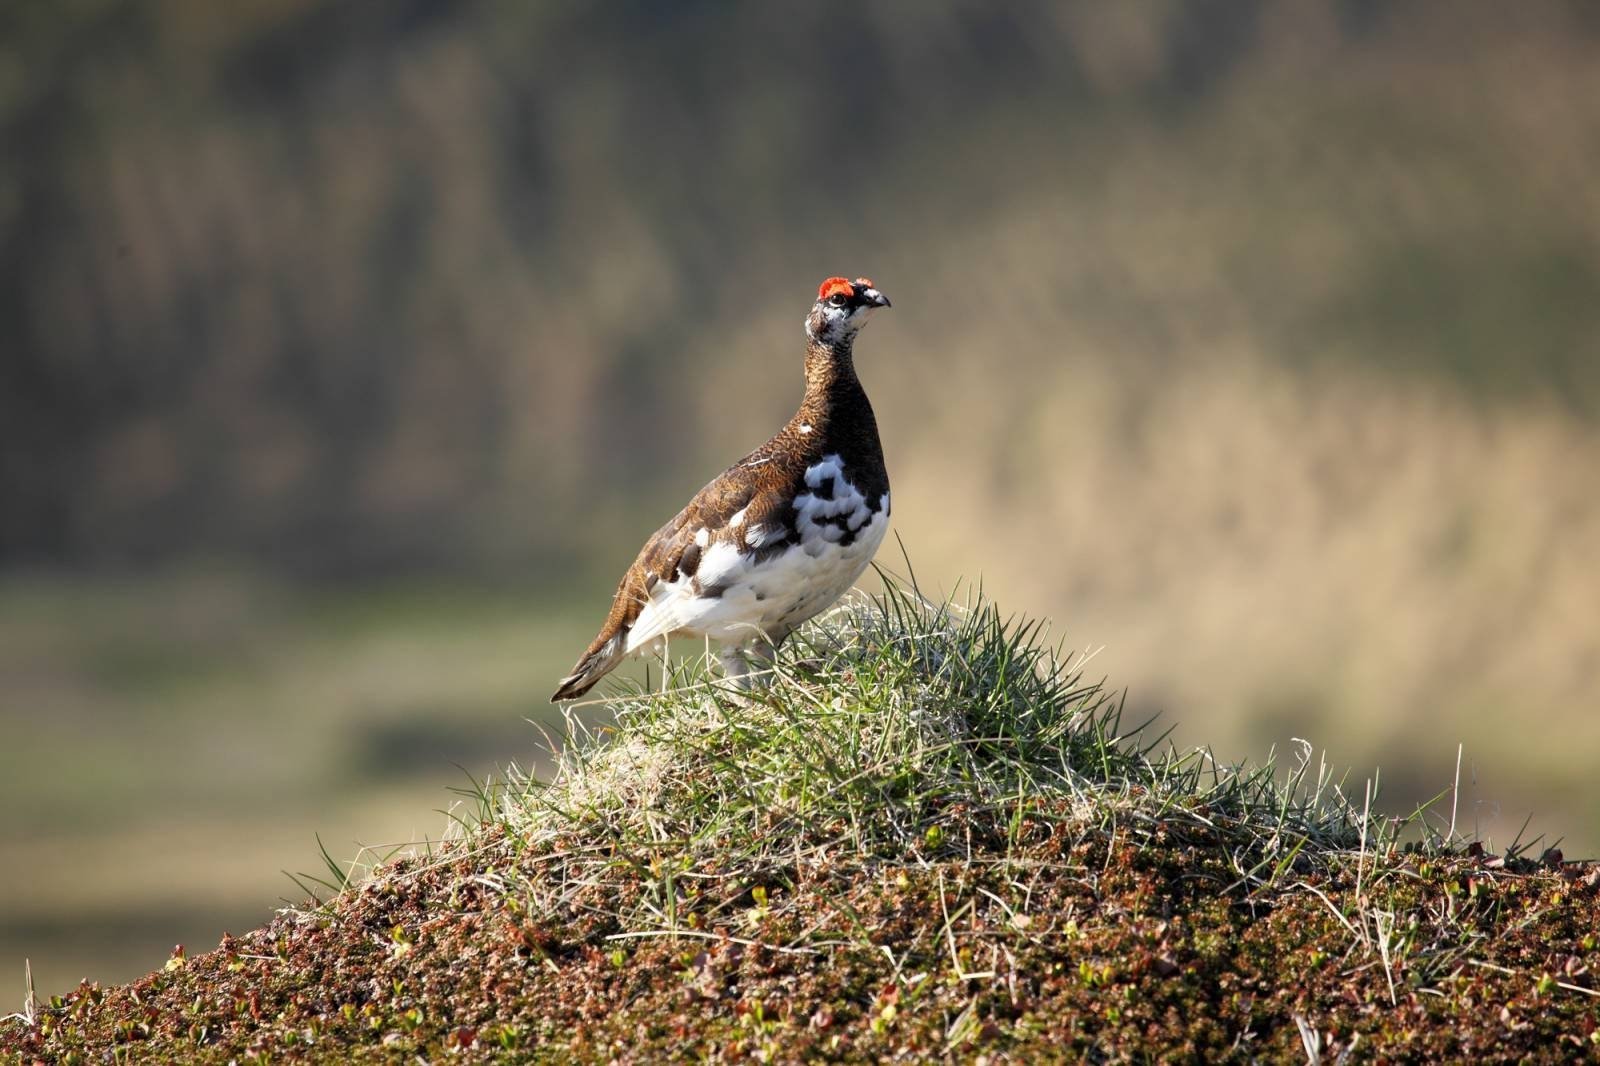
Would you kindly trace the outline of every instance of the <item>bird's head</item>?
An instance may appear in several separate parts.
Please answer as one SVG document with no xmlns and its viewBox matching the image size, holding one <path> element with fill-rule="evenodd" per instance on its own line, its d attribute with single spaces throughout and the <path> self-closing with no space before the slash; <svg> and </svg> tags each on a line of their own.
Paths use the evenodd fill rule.
<svg viewBox="0 0 1600 1066">
<path fill-rule="evenodd" d="M 848 343 L 877 310 L 891 305 L 868 278 L 858 278 L 852 281 L 842 277 L 831 277 L 819 286 L 818 298 L 805 321 L 806 334 L 814 341 L 826 347 Z"/>
</svg>

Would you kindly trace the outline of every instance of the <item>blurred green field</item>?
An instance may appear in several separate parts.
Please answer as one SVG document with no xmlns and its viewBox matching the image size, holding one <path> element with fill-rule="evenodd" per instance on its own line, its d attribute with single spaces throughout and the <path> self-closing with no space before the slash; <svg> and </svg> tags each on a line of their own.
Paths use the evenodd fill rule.
<svg viewBox="0 0 1600 1066">
<path fill-rule="evenodd" d="M 222 934 L 259 925 L 279 900 L 301 895 L 282 870 L 328 876 L 318 856 L 317 835 L 340 860 L 437 836 L 445 830 L 449 791 L 511 762 L 536 766 L 543 739 L 528 719 L 553 726 L 545 692 L 572 655 L 575 620 L 560 609 L 533 610 L 526 596 L 502 589 L 412 585 L 311 592 L 224 572 L 108 581 L 12 577 L 0 587 L 0 731 L 0 800 L 13 815 L 0 829 L 0 956 L 8 973 L 28 957 L 40 990 L 65 988 L 82 976 L 118 980 L 150 969 L 175 942 L 205 949 Z"/>
</svg>

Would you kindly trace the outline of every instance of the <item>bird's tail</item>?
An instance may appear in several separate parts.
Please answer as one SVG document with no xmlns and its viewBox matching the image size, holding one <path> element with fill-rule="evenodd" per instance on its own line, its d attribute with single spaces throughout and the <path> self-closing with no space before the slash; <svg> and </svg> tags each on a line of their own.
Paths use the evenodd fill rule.
<svg viewBox="0 0 1600 1066">
<path fill-rule="evenodd" d="M 577 663 L 570 674 L 562 679 L 558 688 L 551 698 L 551 702 L 578 698 L 588 691 L 603 677 L 617 666 L 625 656 L 627 637 L 626 630 L 620 630 L 612 635 L 598 637 Z"/>
</svg>

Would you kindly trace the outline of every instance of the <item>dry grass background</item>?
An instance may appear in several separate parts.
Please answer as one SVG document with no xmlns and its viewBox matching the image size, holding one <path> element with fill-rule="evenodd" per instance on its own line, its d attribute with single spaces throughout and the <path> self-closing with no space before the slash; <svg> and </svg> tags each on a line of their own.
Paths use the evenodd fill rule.
<svg viewBox="0 0 1600 1066">
<path fill-rule="evenodd" d="M 1359 770 L 1380 764 L 1395 806 L 1450 785 L 1458 742 L 1467 745 L 1463 811 L 1502 839 L 1528 814 L 1578 855 L 1600 846 L 1592 771 L 1600 694 L 1600 322 L 1600 24 L 1583 4 L 1230 3 L 810 6 L 802 13 L 641 4 L 607 11 L 517 4 L 86 3 L 69 10 L 10 10 L 0 71 L 1 176 L 0 549 L 0 799 L 35 813 L 0 832 L 0 972 L 28 953 L 53 984 L 133 973 L 168 942 L 250 925 L 316 851 L 435 830 L 452 759 L 478 772 L 530 752 L 547 683 L 588 636 L 618 567 L 665 512 L 789 413 L 799 390 L 799 320 L 815 281 L 834 272 L 871 274 L 896 303 L 861 344 L 860 368 L 879 410 L 895 486 L 896 527 L 928 586 L 980 579 L 1002 606 L 1045 615 L 1142 709 L 1231 758 L 1307 735 Z"/>
</svg>

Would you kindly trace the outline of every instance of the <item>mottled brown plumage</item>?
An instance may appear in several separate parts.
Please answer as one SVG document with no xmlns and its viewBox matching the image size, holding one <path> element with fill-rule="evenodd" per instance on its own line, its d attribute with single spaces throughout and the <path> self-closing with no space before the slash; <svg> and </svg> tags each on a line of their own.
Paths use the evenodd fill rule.
<svg viewBox="0 0 1600 1066">
<path fill-rule="evenodd" d="M 806 323 L 805 394 L 798 411 L 772 438 L 701 489 L 683 510 L 651 536 L 618 585 L 609 613 L 597 636 L 551 699 L 580 697 L 627 655 L 675 632 L 710 636 L 730 646 L 735 658 L 723 657 L 731 673 L 739 672 L 737 649 L 753 643 L 772 648 L 802 622 L 830 604 L 866 564 L 887 522 L 889 486 L 873 412 L 853 367 L 853 339 L 872 311 L 889 304 L 867 279 L 825 281 Z"/>
</svg>

